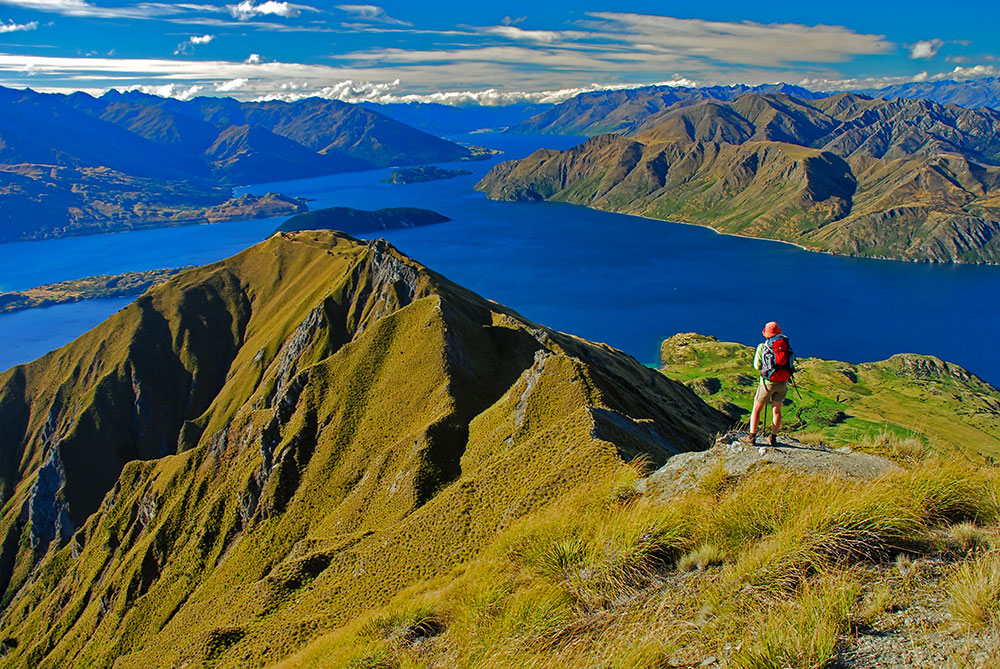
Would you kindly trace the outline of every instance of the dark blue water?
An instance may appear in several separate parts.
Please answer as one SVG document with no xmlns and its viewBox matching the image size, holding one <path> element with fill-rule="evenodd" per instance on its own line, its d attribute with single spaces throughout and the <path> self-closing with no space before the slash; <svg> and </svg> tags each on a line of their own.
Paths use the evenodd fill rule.
<svg viewBox="0 0 1000 669">
<path fill-rule="evenodd" d="M 842 258 L 806 252 L 786 244 L 718 235 L 709 229 L 661 222 L 554 203 L 496 203 L 473 191 L 472 186 L 495 161 L 459 165 L 476 173 L 469 177 L 404 186 L 379 183 L 386 170 L 255 186 L 249 192 L 273 190 L 313 199 L 312 208 L 337 205 L 371 209 L 389 206 L 418 206 L 433 209 L 454 219 L 443 225 L 381 233 L 401 250 L 457 282 L 513 308 L 532 320 L 625 350 L 644 362 L 655 363 L 660 340 L 677 332 L 694 331 L 748 344 L 757 343 L 763 322 L 776 319 L 790 336 L 797 354 L 858 362 L 882 359 L 900 351 L 933 354 L 963 365 L 995 384 L 1000 384 L 1000 361 L 994 349 L 999 327 L 1000 268 L 932 265 Z M 275 223 L 258 221 L 0 246 L 0 286 L 21 287 L 95 273 L 180 265 L 219 259 L 267 235 Z M 0 369 L 46 351 L 9 355 L 10 338 L 31 338 L 38 329 L 63 333 L 67 341 L 81 332 L 78 321 L 65 325 L 56 306 L 38 323 L 19 323 L 0 316 Z M 508 149 L 507 158 L 523 155 L 540 146 L 561 149 L 576 143 L 572 137 L 527 138 L 473 135 L 468 140 Z M 93 259 L 80 258 L 87 245 L 95 244 Z M 14 258 L 16 271 L 9 271 L 5 259 Z M 107 314 L 119 307 L 108 304 Z"/>
</svg>

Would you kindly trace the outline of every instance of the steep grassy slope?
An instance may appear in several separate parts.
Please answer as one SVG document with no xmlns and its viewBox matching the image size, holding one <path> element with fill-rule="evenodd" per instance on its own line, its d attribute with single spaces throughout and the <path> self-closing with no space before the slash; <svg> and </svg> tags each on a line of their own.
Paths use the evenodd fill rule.
<svg viewBox="0 0 1000 669">
<path fill-rule="evenodd" d="M 493 198 L 516 200 L 552 199 L 623 212 L 707 225 L 723 232 L 785 240 L 813 249 L 842 254 L 952 262 L 1000 263 L 1000 113 L 990 109 L 968 110 L 916 100 L 888 102 L 844 94 L 808 101 L 784 95 L 747 94 L 731 101 L 677 102 L 665 108 L 646 109 L 633 119 L 629 136 L 601 135 L 563 153 L 541 150 L 524 159 L 497 165 L 476 187 Z"/>
<path fill-rule="evenodd" d="M 975 460 L 1000 460 L 1000 392 L 963 368 L 930 356 L 898 354 L 882 362 L 855 364 L 811 358 L 798 360 L 796 379 L 801 395 L 790 389 L 784 414 L 785 429 L 817 435 L 840 444 L 856 444 L 887 432 L 904 437 L 915 436 L 943 453 L 951 454 L 957 451 Z M 696 334 L 678 334 L 664 341 L 661 347 L 662 371 L 670 377 L 685 382 L 709 403 L 737 419 L 747 416 L 757 381 L 752 368 L 753 348 Z"/>
<path fill-rule="evenodd" d="M 333 232 L 281 234 L 229 260 L 177 275 L 65 348 L 0 375 L 0 496 L 0 572 L 3 597 L 0 631 L 7 664 L 40 666 L 90 665 L 143 666 L 211 662 L 223 666 L 253 666 L 277 660 L 366 610 L 386 603 L 410 586 L 443 577 L 478 553 L 504 528 L 574 491 L 588 490 L 636 457 L 656 464 L 675 452 L 704 447 L 727 420 L 687 389 L 615 350 L 548 330 L 460 288 L 377 242 L 365 245 Z"/>
</svg>

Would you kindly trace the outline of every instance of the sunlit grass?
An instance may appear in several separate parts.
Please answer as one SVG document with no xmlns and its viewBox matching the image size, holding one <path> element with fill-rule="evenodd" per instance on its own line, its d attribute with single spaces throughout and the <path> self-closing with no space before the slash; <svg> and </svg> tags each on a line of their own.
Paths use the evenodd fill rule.
<svg viewBox="0 0 1000 669">
<path fill-rule="evenodd" d="M 400 652 L 420 666 L 539 667 L 545 666 L 644 667 L 697 663 L 711 654 L 733 667 L 824 667 L 833 658 L 839 639 L 853 629 L 869 626 L 905 596 L 900 590 L 921 564 L 913 556 L 940 550 L 942 535 L 969 548 L 970 556 L 988 546 L 988 533 L 977 524 L 997 520 L 997 474 L 993 470 L 930 459 L 864 483 L 766 469 L 720 486 L 704 484 L 665 502 L 639 495 L 620 495 L 624 473 L 512 527 L 450 584 L 431 593 L 433 619 L 447 621 L 430 657 L 391 640 L 402 638 L 429 611 L 397 601 L 374 620 L 393 633 L 381 637 L 385 649 L 401 667 Z M 1000 561 L 992 551 L 958 570 L 949 583 L 953 614 L 969 627 L 996 624 L 1000 603 Z M 342 637 L 339 643 L 371 643 L 371 637 Z M 872 573 L 899 574 L 872 584 Z M 315 643 L 313 653 L 334 639 Z"/>
</svg>

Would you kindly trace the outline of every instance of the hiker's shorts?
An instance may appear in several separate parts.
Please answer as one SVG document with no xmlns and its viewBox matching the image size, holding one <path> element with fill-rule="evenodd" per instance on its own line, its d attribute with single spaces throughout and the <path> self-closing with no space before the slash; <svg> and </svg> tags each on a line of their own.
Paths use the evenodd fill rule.
<svg viewBox="0 0 1000 669">
<path fill-rule="evenodd" d="M 758 385 L 754 400 L 755 404 L 764 404 L 769 402 L 773 405 L 780 405 L 784 402 L 787 391 L 788 382 L 773 382 L 766 385 L 762 380 Z"/>
</svg>

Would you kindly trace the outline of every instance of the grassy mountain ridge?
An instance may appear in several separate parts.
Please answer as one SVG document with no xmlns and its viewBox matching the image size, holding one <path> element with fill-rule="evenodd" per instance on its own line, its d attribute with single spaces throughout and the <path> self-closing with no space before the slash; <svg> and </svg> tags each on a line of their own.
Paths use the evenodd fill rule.
<svg viewBox="0 0 1000 669">
<path fill-rule="evenodd" d="M 748 93 L 733 100 L 674 105 L 644 117 L 628 136 L 597 137 L 563 153 L 540 151 L 522 160 L 498 165 L 475 186 L 494 199 L 553 199 L 615 211 L 707 225 L 723 232 L 790 241 L 810 249 L 842 254 L 951 262 L 1000 262 L 1000 175 L 998 134 L 1000 113 L 988 109 L 968 110 L 917 100 L 887 102 L 846 94 L 808 101 L 785 95 Z"/>
<path fill-rule="evenodd" d="M 247 666 L 274 661 L 408 586 L 447 573 L 490 541 L 497 530 L 639 457 L 661 462 L 672 452 L 702 447 L 727 420 L 686 389 L 613 349 L 548 330 L 450 283 L 378 241 L 365 245 L 333 232 L 282 233 L 231 259 L 181 274 L 162 284 L 71 345 L 0 375 L 2 499 L 0 562 L 5 606 L 0 622 L 8 663 L 45 665 L 117 663 L 121 666 L 192 662 Z"/>
</svg>

